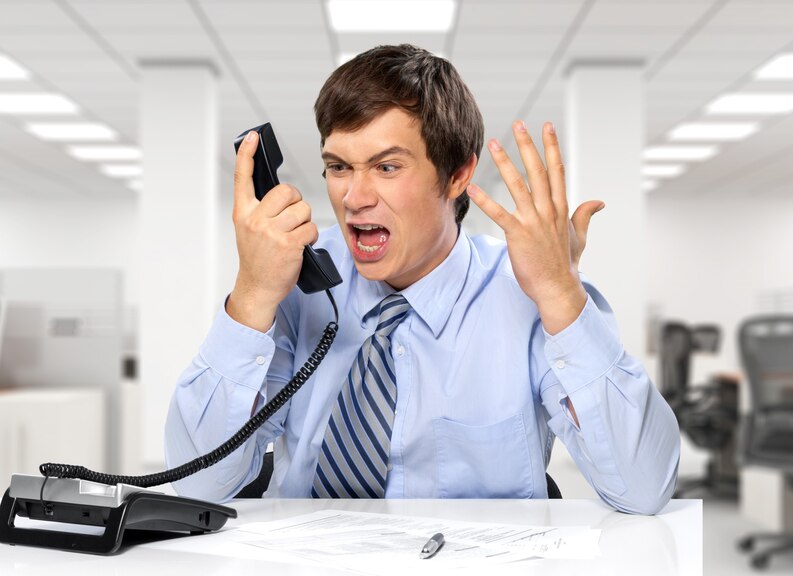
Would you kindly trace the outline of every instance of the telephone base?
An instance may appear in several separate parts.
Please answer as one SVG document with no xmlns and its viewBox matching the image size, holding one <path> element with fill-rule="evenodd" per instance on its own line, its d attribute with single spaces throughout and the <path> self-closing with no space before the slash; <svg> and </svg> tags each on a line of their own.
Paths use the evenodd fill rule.
<svg viewBox="0 0 793 576">
<path fill-rule="evenodd" d="M 118 553 L 126 530 L 146 532 L 155 539 L 158 535 L 164 538 L 174 533 L 199 534 L 218 530 L 231 518 L 237 518 L 237 510 L 204 501 L 168 495 L 158 492 L 125 485 L 107 486 L 82 480 L 49 478 L 45 486 L 43 503 L 39 494 L 44 477 L 13 475 L 11 485 L 4 495 L 0 504 L 0 542 L 106 555 Z M 16 526 L 16 517 L 24 517 L 34 521 L 61 523 L 55 530 Z M 101 534 L 82 533 L 79 525 L 105 528 Z M 63 498 L 53 498 L 52 494 L 61 494 Z M 68 525 L 76 529 L 70 532 Z M 38 527 L 45 522 L 36 522 Z"/>
</svg>

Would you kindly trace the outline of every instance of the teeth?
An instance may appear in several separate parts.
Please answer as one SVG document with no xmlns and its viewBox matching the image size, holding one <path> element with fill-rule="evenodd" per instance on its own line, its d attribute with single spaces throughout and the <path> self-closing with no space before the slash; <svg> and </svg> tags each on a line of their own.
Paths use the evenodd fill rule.
<svg viewBox="0 0 793 576">
<path fill-rule="evenodd" d="M 365 245 L 358 241 L 357 245 L 360 250 L 364 252 L 368 252 L 370 253 L 375 251 L 379 249 L 382 245 L 369 246 Z"/>
<path fill-rule="evenodd" d="M 380 226 L 371 224 L 364 224 L 360 225 L 353 225 L 354 228 L 362 230 L 371 230 L 380 228 Z"/>
</svg>

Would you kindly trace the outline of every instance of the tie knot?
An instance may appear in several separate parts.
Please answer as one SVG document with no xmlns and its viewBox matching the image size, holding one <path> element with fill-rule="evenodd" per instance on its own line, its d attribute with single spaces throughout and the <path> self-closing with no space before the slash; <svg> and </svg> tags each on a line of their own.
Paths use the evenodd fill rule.
<svg viewBox="0 0 793 576">
<path fill-rule="evenodd" d="M 391 333 L 397 326 L 407 315 L 410 309 L 410 305 L 404 297 L 400 294 L 392 294 L 381 301 L 379 311 L 378 324 L 375 333 L 381 336 L 389 337 Z"/>
</svg>

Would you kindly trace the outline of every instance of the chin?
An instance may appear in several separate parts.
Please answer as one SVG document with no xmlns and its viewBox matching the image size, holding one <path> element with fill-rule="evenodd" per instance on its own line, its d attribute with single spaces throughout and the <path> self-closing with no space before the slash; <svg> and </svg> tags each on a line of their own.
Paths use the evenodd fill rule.
<svg viewBox="0 0 793 576">
<path fill-rule="evenodd" d="M 367 263 L 354 260 L 355 266 L 359 275 L 368 280 L 373 281 L 386 281 L 389 275 L 381 266 L 378 266 L 379 263 Z"/>
</svg>

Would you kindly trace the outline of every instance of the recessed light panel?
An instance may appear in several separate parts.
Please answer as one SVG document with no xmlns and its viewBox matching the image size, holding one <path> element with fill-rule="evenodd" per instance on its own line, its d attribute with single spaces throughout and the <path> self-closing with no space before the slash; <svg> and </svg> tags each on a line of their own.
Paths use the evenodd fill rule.
<svg viewBox="0 0 793 576">
<path fill-rule="evenodd" d="M 328 9 L 331 27 L 337 32 L 407 32 L 411 31 L 426 32 L 448 32 L 452 26 L 457 3 L 453 0 L 328 0 Z"/>
<path fill-rule="evenodd" d="M 68 148 L 69 154 L 78 159 L 89 161 L 128 160 L 140 160 L 143 154 L 139 148 L 131 146 L 72 146 Z"/>
<path fill-rule="evenodd" d="M 76 104 L 67 98 L 58 94 L 44 93 L 0 93 L 0 114 L 18 114 L 23 115 L 27 114 L 31 115 L 46 114 L 76 114 L 79 110 Z"/>
<path fill-rule="evenodd" d="M 100 166 L 101 172 L 106 175 L 112 177 L 124 178 L 135 177 L 142 175 L 142 166 L 135 164 L 106 164 Z"/>
<path fill-rule="evenodd" d="M 719 149 L 715 146 L 658 146 L 645 149 L 642 156 L 646 160 L 705 160 L 714 156 Z"/>
<path fill-rule="evenodd" d="M 658 178 L 668 178 L 675 177 L 681 174 L 685 171 L 685 166 L 678 164 L 652 164 L 643 166 L 641 171 L 643 175 Z"/>
<path fill-rule="evenodd" d="M 92 141 L 112 141 L 116 140 L 117 136 L 116 132 L 104 124 L 98 123 L 67 123 L 28 123 L 24 128 L 30 133 L 44 140 L 51 141 L 69 141 L 73 142 Z"/>
<path fill-rule="evenodd" d="M 783 54 L 773 59 L 759 69 L 755 74 L 755 78 L 761 80 L 789 80 L 793 79 L 793 54 Z"/>
<path fill-rule="evenodd" d="M 30 77 L 29 71 L 7 56 L 0 54 L 0 80 L 24 80 Z"/>
<path fill-rule="evenodd" d="M 788 113 L 793 111 L 793 94 L 787 93 L 740 93 L 723 95 L 709 104 L 706 110 L 708 114 L 730 114 L 734 115 L 745 114 L 771 115 Z"/>
<path fill-rule="evenodd" d="M 668 136 L 669 140 L 674 141 L 739 141 L 757 132 L 759 124 L 751 122 L 734 122 L 728 123 L 702 122 L 700 123 L 687 123 L 679 125 L 670 132 Z"/>
</svg>

